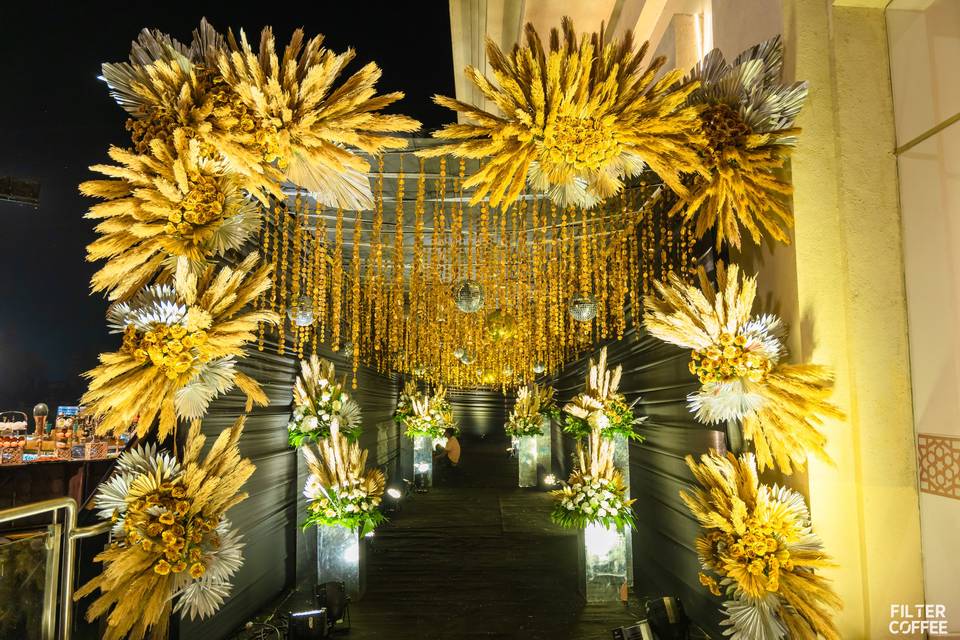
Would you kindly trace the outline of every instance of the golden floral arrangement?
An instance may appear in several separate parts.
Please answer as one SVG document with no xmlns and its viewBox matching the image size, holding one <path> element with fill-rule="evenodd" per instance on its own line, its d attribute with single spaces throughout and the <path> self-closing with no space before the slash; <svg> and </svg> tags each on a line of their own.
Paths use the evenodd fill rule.
<svg viewBox="0 0 960 640">
<path fill-rule="evenodd" d="M 635 431 L 635 427 L 645 421 L 646 417 L 635 417 L 633 410 L 634 404 L 627 404 L 626 399 L 618 391 L 620 381 L 622 374 L 622 366 L 618 365 L 613 371 L 608 370 L 607 349 L 603 346 L 597 362 L 590 358 L 585 389 L 564 406 L 563 410 L 567 416 L 563 429 L 579 438 L 583 438 L 593 430 L 598 430 L 604 437 L 612 437 L 619 434 L 637 441 L 643 441 L 643 436 Z"/>
<path fill-rule="evenodd" d="M 237 446 L 245 423 L 242 416 L 228 429 L 222 431 L 203 460 L 200 456 L 206 440 L 200 431 L 201 420 L 192 421 L 182 461 L 150 444 L 122 453 L 113 475 L 99 487 L 94 501 L 101 517 L 113 519 L 113 542 L 94 559 L 104 564 L 103 572 L 76 592 L 77 599 L 100 591 L 86 612 L 90 621 L 108 613 L 105 639 L 166 638 L 171 612 L 202 618 L 214 615 L 231 591 L 231 578 L 242 564 L 240 536 L 225 517 L 227 511 L 248 496 L 238 491 L 256 469 L 249 459 L 241 457 Z"/>
<path fill-rule="evenodd" d="M 671 213 L 681 212 L 686 220 L 696 219 L 695 234 L 698 239 L 711 229 L 715 230 L 717 247 L 727 244 L 740 248 L 742 227 L 748 231 L 753 241 L 759 245 L 764 232 L 780 242 L 789 242 L 789 230 L 794 223 L 788 196 L 793 192 L 790 184 L 779 174 L 797 141 L 800 129 L 792 127 L 807 95 L 807 85 L 804 81 L 785 86 L 780 83 L 783 49 L 781 38 L 777 36 L 741 53 L 731 66 L 727 63 L 719 49 L 709 52 L 684 82 L 700 85 L 689 96 L 688 105 L 699 109 L 700 126 L 706 142 L 700 154 L 708 172 L 693 177 L 689 200 L 677 202 Z"/>
<path fill-rule="evenodd" d="M 394 418 L 396 422 L 405 428 L 405 436 L 412 438 L 420 437 L 443 438 L 446 428 L 456 428 L 451 405 L 446 396 L 446 388 L 442 385 L 438 385 L 432 393 L 425 393 L 416 388 L 416 384 L 411 381 L 405 386 L 405 390 L 398 405 Z"/>
<path fill-rule="evenodd" d="M 585 449 L 582 442 L 577 446 L 577 463 L 567 482 L 559 489 L 550 492 L 555 501 L 551 517 L 553 521 L 562 526 L 573 528 L 584 528 L 591 523 L 621 530 L 635 526 L 635 517 L 632 509 L 633 499 L 627 499 L 627 488 L 622 475 L 614 466 L 614 445 L 612 441 L 602 436 L 600 430 L 594 429 L 589 434 L 589 447 Z"/>
<path fill-rule="evenodd" d="M 253 340 L 259 322 L 277 322 L 276 314 L 271 311 L 257 311 L 246 307 L 269 287 L 270 265 L 254 268 L 259 260 L 258 253 L 250 253 L 237 267 L 208 267 L 198 276 L 181 257 L 172 283 L 148 286 L 129 301 L 116 303 L 108 309 L 108 322 L 113 332 L 124 333 L 120 351 L 101 354 L 99 366 L 86 373 L 91 382 L 81 401 L 91 415 L 103 419 L 96 429 L 98 433 L 122 433 L 136 421 L 140 437 L 150 431 L 158 417 L 157 434 L 162 439 L 174 429 L 178 418 L 191 419 L 202 417 L 212 399 L 236 386 L 248 395 L 248 410 L 254 403 L 264 406 L 268 401 L 256 381 L 236 369 L 236 359 L 244 357 L 244 345 Z"/>
<path fill-rule="evenodd" d="M 469 123 L 447 125 L 433 135 L 451 142 L 418 152 L 424 158 L 449 154 L 461 157 L 489 159 L 483 168 L 464 182 L 464 188 L 475 188 L 473 203 L 489 197 L 490 206 L 507 205 L 516 200 L 527 185 L 559 204 L 591 208 L 622 190 L 624 182 L 649 166 L 675 193 L 687 195 L 680 174 L 704 172 L 696 147 L 702 146 L 697 108 L 685 104 L 697 83 L 681 84 L 682 71 L 676 70 L 659 75 L 666 60 L 658 57 L 644 68 L 647 43 L 635 50 L 631 31 L 617 41 L 607 42 L 603 31 L 578 38 L 569 18 L 563 18 L 560 31 L 552 29 L 547 50 L 531 23 L 525 26 L 525 41 L 509 55 L 487 40 L 487 57 L 495 79 L 487 79 L 477 68 L 467 67 L 466 74 L 486 97 L 498 107 L 501 116 L 451 98 L 436 96 L 435 101 L 464 115 Z"/>
<path fill-rule="evenodd" d="M 239 250 L 254 234 L 261 219 L 258 205 L 249 199 L 240 182 L 221 160 L 204 156 L 198 140 L 188 138 L 182 129 L 176 129 L 169 146 L 155 139 L 145 155 L 114 147 L 108 152 L 117 165 L 96 165 L 90 168 L 112 179 L 84 181 L 79 187 L 83 194 L 105 200 L 91 208 L 85 217 L 100 220 L 96 229 L 102 236 L 88 246 L 88 261 L 106 259 L 106 264 L 91 278 L 94 292 L 107 291 L 111 299 L 127 299 L 159 272 L 171 273 L 178 258 L 183 257 L 202 267 L 208 258 L 220 257 L 232 250 Z"/>
<path fill-rule="evenodd" d="M 702 267 L 699 273 L 699 286 L 688 284 L 673 274 L 666 282 L 654 282 L 658 294 L 644 297 L 644 325 L 652 336 L 692 351 L 690 370 L 700 380 L 701 388 L 688 397 L 690 409 L 702 423 L 713 424 L 735 419 L 741 422 L 745 439 L 753 442 L 761 471 L 775 465 L 786 474 L 791 474 L 793 465 L 804 466 L 809 451 L 829 461 L 825 448 L 826 438 L 818 429 L 826 417 L 843 418 L 843 413 L 829 402 L 833 380 L 830 368 L 811 364 L 788 364 L 781 361 L 785 353 L 780 319 L 772 315 L 752 316 L 756 292 L 756 277 L 741 277 L 739 266 L 717 264 L 715 289 Z"/>
<path fill-rule="evenodd" d="M 705 573 L 701 573 L 700 580 L 715 596 L 724 596 L 725 625 L 732 627 L 724 633 L 735 640 L 780 640 L 784 638 L 821 638 L 839 640 L 840 636 L 832 620 L 842 604 L 826 579 L 814 571 L 834 565 L 823 549 L 822 540 L 812 531 L 809 512 L 802 495 L 788 488 L 759 484 L 754 456 L 748 453 L 738 458 L 730 453 L 725 457 L 712 453 L 701 457 L 700 464 L 687 455 L 687 463 L 700 486 L 691 492 L 681 491 L 681 497 L 703 528 L 695 546 Z"/>
<path fill-rule="evenodd" d="M 307 189 L 325 205 L 368 210 L 373 203 L 368 177 L 369 164 L 351 149 L 359 149 L 371 154 L 406 147 L 406 139 L 391 134 L 419 130 L 419 123 L 403 115 L 383 115 L 380 110 L 404 97 L 400 91 L 377 96 L 374 89 L 382 71 L 370 62 L 337 87 L 338 76 L 356 55 L 351 48 L 339 55 L 323 47 L 323 35 L 307 39 L 302 29 L 297 29 L 280 56 L 270 26 L 262 30 L 258 46 L 252 45 L 241 29 L 238 39 L 231 30 L 225 38 L 203 19 L 189 47 L 160 32 L 145 29 L 134 44 L 129 63 L 103 64 L 103 75 L 117 101 L 134 118 L 128 127 L 141 154 L 157 140 L 169 144 L 179 129 L 200 143 L 203 154 L 223 158 L 251 196 L 262 199 L 267 192 L 282 198 L 281 184 L 288 181 Z"/>
<path fill-rule="evenodd" d="M 521 387 L 517 392 L 516 401 L 504 429 L 508 436 L 521 437 L 543 435 L 543 419 L 558 419 L 560 412 L 555 401 L 555 389 L 549 386 L 534 384 Z"/>
<path fill-rule="evenodd" d="M 385 489 L 385 477 L 380 469 L 366 469 L 368 452 L 355 441 L 350 441 L 333 424 L 329 437 L 319 442 L 317 455 L 308 445 L 302 449 L 310 472 L 303 492 L 308 501 L 308 517 L 304 526 L 343 526 L 358 531 L 362 537 L 386 520 L 378 508 Z"/>
<path fill-rule="evenodd" d="M 294 409 L 292 418 L 288 424 L 288 440 L 291 446 L 299 447 L 306 443 L 318 441 L 329 436 L 334 427 L 352 442 L 359 437 L 362 426 L 361 407 L 349 394 L 345 377 L 337 379 L 334 364 L 314 354 L 310 359 L 301 362 L 301 373 L 296 380 L 293 392 Z"/>
</svg>

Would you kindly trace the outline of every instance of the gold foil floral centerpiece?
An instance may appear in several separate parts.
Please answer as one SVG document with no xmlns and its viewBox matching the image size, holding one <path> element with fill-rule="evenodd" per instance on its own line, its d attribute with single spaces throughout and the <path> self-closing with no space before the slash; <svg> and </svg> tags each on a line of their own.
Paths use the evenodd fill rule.
<svg viewBox="0 0 960 640">
<path fill-rule="evenodd" d="M 494 78 L 489 79 L 473 66 L 465 71 L 487 100 L 494 102 L 500 113 L 492 113 L 454 99 L 437 96 L 435 101 L 464 115 L 468 123 L 447 125 L 433 135 L 449 142 L 417 153 L 427 157 L 450 153 L 459 157 L 489 159 L 482 169 L 467 180 L 465 187 L 476 187 L 473 202 L 488 198 L 492 206 L 514 202 L 527 186 L 550 197 L 556 204 L 592 207 L 623 190 L 624 182 L 649 166 L 675 193 L 686 194 L 680 174 L 703 171 L 696 149 L 700 139 L 696 108 L 684 104 L 697 84 L 680 84 L 682 72 L 675 70 L 659 75 L 666 59 L 657 58 L 644 68 L 647 43 L 636 50 L 629 30 L 619 41 L 607 42 L 603 31 L 578 38 L 569 17 L 563 19 L 560 30 L 552 29 L 547 49 L 531 24 L 525 25 L 524 42 L 507 55 L 488 39 L 487 56 Z"/>
<path fill-rule="evenodd" d="M 699 464 L 689 455 L 686 461 L 699 485 L 690 492 L 682 491 L 680 495 L 703 528 L 695 546 L 704 572 L 699 579 L 715 596 L 723 596 L 724 625 L 731 627 L 724 632 L 734 640 L 780 640 L 784 638 L 819 638 L 839 640 L 840 635 L 833 621 L 841 602 L 827 580 L 815 570 L 834 566 L 823 547 L 823 541 L 811 530 L 810 515 L 802 495 L 788 488 L 759 484 L 755 460 L 752 454 L 720 456 L 714 453 L 702 456 Z"/>
<path fill-rule="evenodd" d="M 182 461 L 152 445 L 139 446 L 121 454 L 114 474 L 99 487 L 94 501 L 101 517 L 113 519 L 113 542 L 94 559 L 104 564 L 104 571 L 76 592 L 77 599 L 99 592 L 86 613 L 89 621 L 108 613 L 105 640 L 125 638 L 166 638 L 171 612 L 203 618 L 213 615 L 230 595 L 232 577 L 242 565 L 241 538 L 224 514 L 248 496 L 239 490 L 256 468 L 249 460 L 241 457 L 237 445 L 245 422 L 242 417 L 221 433 L 204 459 L 200 455 L 205 442 L 198 419 L 191 424 Z"/>
<path fill-rule="evenodd" d="M 670 343 L 692 350 L 690 370 L 700 381 L 702 387 L 687 398 L 690 409 L 701 422 L 712 425 L 734 419 L 741 422 L 745 438 L 753 442 L 761 470 L 775 465 L 786 474 L 792 473 L 792 465 L 804 466 L 809 450 L 827 461 L 826 438 L 818 429 L 826 417 L 842 418 L 843 414 L 828 399 L 832 391 L 833 374 L 828 367 L 810 364 L 788 364 L 781 361 L 785 354 L 780 319 L 772 315 L 753 316 L 752 311 L 756 294 L 756 277 L 741 277 L 739 266 L 718 264 L 716 289 L 703 269 L 699 271 L 700 286 L 688 284 L 674 276 L 655 284 L 658 294 L 644 297 L 644 325 L 651 335 Z"/>
</svg>

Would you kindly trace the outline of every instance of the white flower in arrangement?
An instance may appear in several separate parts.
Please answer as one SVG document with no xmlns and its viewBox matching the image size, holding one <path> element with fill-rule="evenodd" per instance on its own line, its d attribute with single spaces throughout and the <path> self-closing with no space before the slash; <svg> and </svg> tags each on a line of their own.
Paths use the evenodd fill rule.
<svg viewBox="0 0 960 640">
<path fill-rule="evenodd" d="M 318 425 L 319 427 L 317 416 L 309 416 L 304 418 L 301 424 L 301 430 L 305 432 L 311 432 L 317 429 Z"/>
<path fill-rule="evenodd" d="M 602 431 L 606 429 L 610 426 L 610 418 L 602 411 L 596 411 L 591 413 L 587 420 L 588 424 L 593 428 Z"/>
</svg>

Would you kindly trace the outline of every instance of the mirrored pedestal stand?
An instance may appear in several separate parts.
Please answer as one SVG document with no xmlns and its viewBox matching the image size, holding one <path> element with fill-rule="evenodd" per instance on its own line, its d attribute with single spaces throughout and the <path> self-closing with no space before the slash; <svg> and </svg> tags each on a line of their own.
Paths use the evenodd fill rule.
<svg viewBox="0 0 960 640">
<path fill-rule="evenodd" d="M 416 436 L 414 439 L 413 456 L 413 467 L 414 487 L 418 490 L 426 490 L 432 486 L 433 468 L 433 439 L 428 436 Z"/>
<path fill-rule="evenodd" d="M 329 582 L 343 582 L 348 595 L 355 600 L 361 597 L 365 589 L 365 541 L 359 537 L 359 531 L 340 526 L 322 526 L 317 528 L 317 585 Z"/>
<path fill-rule="evenodd" d="M 621 590 L 627 590 L 627 575 L 628 559 L 627 552 L 630 540 L 630 530 L 618 531 L 615 527 L 607 528 L 600 525 L 590 525 L 579 533 L 580 550 L 579 575 L 580 593 L 588 603 L 612 603 L 621 601 Z"/>
<path fill-rule="evenodd" d="M 617 434 L 612 437 L 614 445 L 614 466 L 621 473 L 626 489 L 625 498 L 629 500 L 631 496 L 630 487 L 630 442 L 628 436 L 621 434 Z M 627 581 L 629 586 L 634 586 L 634 581 L 632 555 L 632 537 L 628 532 L 627 537 L 626 553 L 627 565 Z"/>
<path fill-rule="evenodd" d="M 540 473 L 547 474 L 551 472 L 551 443 L 552 437 L 550 419 L 544 419 L 541 426 L 542 434 L 534 436 L 524 436 L 517 439 L 518 463 L 518 487 L 534 487 L 539 485 Z"/>
</svg>

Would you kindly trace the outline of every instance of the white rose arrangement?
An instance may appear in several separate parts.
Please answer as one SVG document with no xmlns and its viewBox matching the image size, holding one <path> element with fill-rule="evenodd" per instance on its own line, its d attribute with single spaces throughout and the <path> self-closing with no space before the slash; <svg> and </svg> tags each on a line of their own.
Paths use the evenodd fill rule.
<svg viewBox="0 0 960 640">
<path fill-rule="evenodd" d="M 296 382 L 294 389 L 294 409 L 288 425 L 288 438 L 290 445 L 298 448 L 310 442 L 317 442 L 329 436 L 334 428 L 351 440 L 355 440 L 359 435 L 362 427 L 360 406 L 349 396 L 345 378 L 337 381 L 333 363 L 313 355 L 310 360 L 301 362 L 301 373 Z"/>
</svg>

